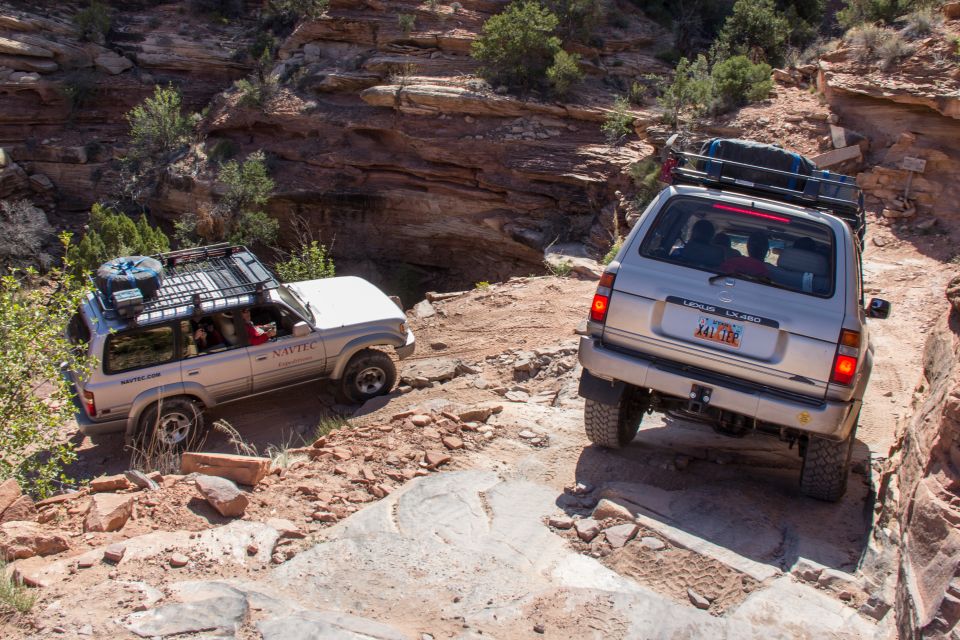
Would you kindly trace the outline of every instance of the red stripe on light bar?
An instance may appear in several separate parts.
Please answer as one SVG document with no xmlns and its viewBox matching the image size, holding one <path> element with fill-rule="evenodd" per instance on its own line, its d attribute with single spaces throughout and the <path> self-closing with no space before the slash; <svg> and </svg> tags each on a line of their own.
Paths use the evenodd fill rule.
<svg viewBox="0 0 960 640">
<path fill-rule="evenodd" d="M 719 204 L 714 204 L 713 208 L 740 213 L 753 216 L 789 224 L 790 220 L 787 218 L 770 214 Z"/>
</svg>

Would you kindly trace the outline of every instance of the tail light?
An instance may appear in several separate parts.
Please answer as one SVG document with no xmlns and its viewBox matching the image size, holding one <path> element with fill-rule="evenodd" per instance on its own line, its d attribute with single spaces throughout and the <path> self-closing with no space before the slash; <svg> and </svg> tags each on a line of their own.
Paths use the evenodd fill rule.
<svg viewBox="0 0 960 640">
<path fill-rule="evenodd" d="M 838 345 L 830 378 L 831 383 L 849 386 L 853 383 L 857 368 L 861 340 L 861 336 L 859 332 L 848 330 L 842 330 L 838 341 Z"/>
<path fill-rule="evenodd" d="M 96 410 L 94 394 L 90 391 L 85 390 L 82 394 L 85 407 L 87 412 L 90 417 L 96 417 Z"/>
<path fill-rule="evenodd" d="M 669 184 L 673 184 L 673 171 L 679 163 L 675 157 L 670 157 L 662 164 L 659 180 L 664 183 Z"/>
<path fill-rule="evenodd" d="M 603 323 L 606 318 L 615 277 L 615 274 L 607 272 L 602 275 L 590 309 L 590 320 L 594 322 Z"/>
</svg>

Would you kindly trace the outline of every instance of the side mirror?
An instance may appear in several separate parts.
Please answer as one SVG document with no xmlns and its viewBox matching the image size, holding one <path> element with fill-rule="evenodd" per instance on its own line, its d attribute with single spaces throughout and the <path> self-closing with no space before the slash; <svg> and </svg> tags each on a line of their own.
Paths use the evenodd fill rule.
<svg viewBox="0 0 960 640">
<path fill-rule="evenodd" d="M 293 325 L 292 334 L 295 337 L 302 337 L 307 335 L 311 332 L 311 328 L 307 323 L 303 321 L 299 321 Z"/>
<path fill-rule="evenodd" d="M 866 310 L 868 318 L 884 319 L 888 318 L 891 310 L 891 303 L 885 300 L 877 298 L 872 298 Z"/>
</svg>

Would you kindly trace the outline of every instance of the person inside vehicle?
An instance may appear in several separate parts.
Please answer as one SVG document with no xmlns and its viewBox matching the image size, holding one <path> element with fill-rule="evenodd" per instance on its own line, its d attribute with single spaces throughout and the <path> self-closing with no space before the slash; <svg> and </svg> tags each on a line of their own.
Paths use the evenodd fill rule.
<svg viewBox="0 0 960 640">
<path fill-rule="evenodd" d="M 272 324 L 256 325 L 252 322 L 250 309 L 242 309 L 241 316 L 247 333 L 249 344 L 252 346 L 263 344 L 272 338 L 276 337 L 276 327 Z"/>
<path fill-rule="evenodd" d="M 679 258 L 685 262 L 706 265 L 718 265 L 724 258 L 723 249 L 711 243 L 714 235 L 715 226 L 708 220 L 700 219 L 692 226 L 688 242 L 680 249 L 674 251 L 671 257 Z"/>
<path fill-rule="evenodd" d="M 720 266 L 720 270 L 725 273 L 749 275 L 769 277 L 770 273 L 765 259 L 770 249 L 767 234 L 762 231 L 755 231 L 750 234 L 747 244 L 748 256 L 740 256 L 727 259 Z"/>
<path fill-rule="evenodd" d="M 713 236 L 712 244 L 719 246 L 722 250 L 724 255 L 724 260 L 736 257 L 740 257 L 742 254 L 737 250 L 732 247 L 732 239 L 727 233 L 719 232 Z"/>
<path fill-rule="evenodd" d="M 202 318 L 196 325 L 193 335 L 196 346 L 199 351 L 205 351 L 219 346 L 223 346 L 225 342 L 222 336 L 215 326 L 210 318 Z"/>
</svg>

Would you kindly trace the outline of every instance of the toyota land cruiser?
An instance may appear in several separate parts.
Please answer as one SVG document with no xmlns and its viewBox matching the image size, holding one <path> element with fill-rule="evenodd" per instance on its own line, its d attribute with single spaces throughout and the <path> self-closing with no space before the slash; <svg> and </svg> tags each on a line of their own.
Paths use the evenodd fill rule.
<svg viewBox="0 0 960 640">
<path fill-rule="evenodd" d="M 728 159 L 707 153 L 706 146 L 700 155 L 674 152 L 667 170 L 673 182 L 646 208 L 601 279 L 579 345 L 587 438 L 594 444 L 615 449 L 627 445 L 635 437 L 644 412 L 672 411 L 711 425 L 719 432 L 738 437 L 755 430 L 797 444 L 802 460 L 801 493 L 831 502 L 843 496 L 863 396 L 874 361 L 867 319 L 887 317 L 890 304 L 876 299 L 864 307 L 860 243 L 863 227 L 862 195 L 849 178 L 816 171 L 806 174 Z M 739 147 L 740 158 L 759 159 L 787 152 L 736 141 L 724 141 L 729 149 Z"/>
<path fill-rule="evenodd" d="M 242 246 L 218 246 L 165 253 L 154 258 L 162 265 L 162 284 L 142 300 L 139 291 L 110 292 L 99 286 L 88 294 L 67 330 L 70 340 L 96 358 L 96 365 L 86 378 L 69 373 L 77 392 L 77 421 L 83 434 L 123 431 L 131 441 L 146 436 L 170 446 L 183 447 L 197 441 L 205 429 L 202 409 L 326 377 L 338 382 L 340 394 L 357 403 L 390 391 L 396 379 L 396 367 L 387 353 L 372 347 L 393 347 L 401 359 L 413 353 L 415 342 L 402 310 L 377 288 L 359 277 L 342 277 L 283 284 L 251 253 Z M 130 298 L 138 301 L 133 307 L 125 304 Z"/>
</svg>

